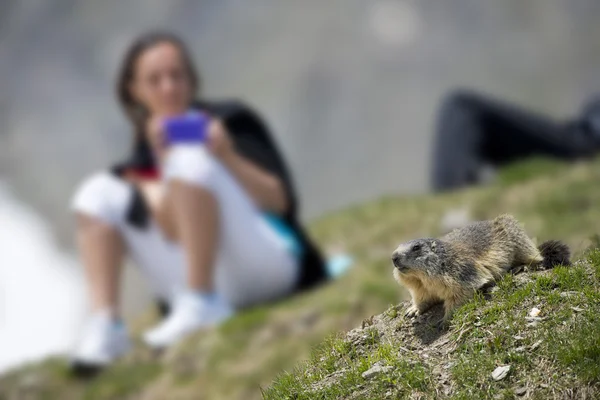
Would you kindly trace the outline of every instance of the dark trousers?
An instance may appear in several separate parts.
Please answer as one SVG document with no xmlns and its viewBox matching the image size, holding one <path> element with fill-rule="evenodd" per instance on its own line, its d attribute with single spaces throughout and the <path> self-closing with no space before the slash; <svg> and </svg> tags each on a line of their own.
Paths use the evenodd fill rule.
<svg viewBox="0 0 600 400">
<path fill-rule="evenodd" d="M 556 122 L 550 118 L 480 94 L 464 91 L 457 91 L 448 96 L 443 103 L 438 118 L 433 147 L 431 176 L 432 190 L 437 191 L 445 191 L 459 188 L 478 183 L 478 172 L 483 165 L 499 167 L 514 161 L 535 155 L 552 157 L 564 160 L 574 160 L 593 155 L 597 146 L 591 143 L 590 136 L 579 130 L 576 122 Z"/>
</svg>

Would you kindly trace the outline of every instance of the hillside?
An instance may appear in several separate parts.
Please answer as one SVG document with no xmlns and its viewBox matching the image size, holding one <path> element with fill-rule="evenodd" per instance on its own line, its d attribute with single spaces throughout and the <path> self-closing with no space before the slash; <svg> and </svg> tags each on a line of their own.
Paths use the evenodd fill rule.
<svg viewBox="0 0 600 400">
<path fill-rule="evenodd" d="M 403 316 L 408 303 L 391 307 L 385 312 L 364 321 L 360 327 L 326 341 L 304 366 L 292 373 L 283 374 L 265 394 L 265 399 L 441 399 L 508 399 L 518 397 L 532 399 L 598 399 L 600 394 L 600 250 L 596 249 L 574 266 L 529 274 L 509 275 L 496 286 L 492 293 L 479 294 L 455 316 L 449 331 L 440 331 L 436 326 L 443 313 L 443 307 L 439 306 L 413 322 Z"/>
<path fill-rule="evenodd" d="M 451 331 L 442 337 L 428 329 L 428 318 L 412 326 L 402 316 L 404 295 L 391 278 L 390 252 L 399 241 L 418 236 L 438 234 L 441 218 L 450 210 L 467 205 L 476 219 L 490 218 L 502 212 L 512 212 L 539 241 L 551 238 L 562 238 L 574 249 L 576 258 L 581 258 L 589 247 L 598 243 L 596 233 L 600 231 L 600 161 L 566 167 L 542 161 L 536 161 L 504 171 L 496 185 L 442 196 L 385 199 L 335 213 L 312 224 L 314 235 L 330 247 L 342 246 L 352 251 L 359 261 L 352 271 L 335 283 L 278 304 L 247 310 L 215 331 L 200 334 L 164 354 L 152 354 L 140 345 L 132 355 L 90 382 L 75 382 L 67 376 L 64 363 L 58 359 L 20 369 L 0 378 L 0 399 L 101 399 L 260 399 L 262 387 L 268 399 L 392 398 L 409 392 L 413 398 L 453 395 L 457 398 L 511 398 L 515 392 L 534 398 L 591 396 L 598 393 L 600 352 L 597 333 L 600 329 L 600 253 L 592 252 L 579 265 L 538 275 L 519 275 L 505 279 L 487 301 L 480 297 L 461 309 L 452 322 Z M 494 384 L 489 377 L 495 366 L 511 365 L 511 372 L 502 380 Z M 150 312 L 132 327 L 137 334 L 154 321 Z M 377 362 L 384 372 L 365 380 L 361 376 Z M 533 306 L 540 309 L 539 321 L 525 319 Z M 303 358 L 312 360 L 290 374 L 278 375 L 283 371 L 292 371 Z M 329 336 L 328 340 L 311 356 L 311 349 Z M 335 332 L 352 331 L 348 334 L 329 335 Z"/>
</svg>

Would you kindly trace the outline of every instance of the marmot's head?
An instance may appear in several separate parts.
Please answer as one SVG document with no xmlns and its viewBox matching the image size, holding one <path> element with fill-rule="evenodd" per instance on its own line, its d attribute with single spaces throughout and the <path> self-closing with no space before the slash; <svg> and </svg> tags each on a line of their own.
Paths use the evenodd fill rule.
<svg viewBox="0 0 600 400">
<path fill-rule="evenodd" d="M 427 274 L 441 272 L 442 261 L 440 256 L 443 250 L 443 245 L 440 240 L 436 239 L 425 238 L 413 240 L 400 244 L 392 254 L 392 260 L 395 267 L 401 274 L 406 274 L 422 272 Z"/>
</svg>

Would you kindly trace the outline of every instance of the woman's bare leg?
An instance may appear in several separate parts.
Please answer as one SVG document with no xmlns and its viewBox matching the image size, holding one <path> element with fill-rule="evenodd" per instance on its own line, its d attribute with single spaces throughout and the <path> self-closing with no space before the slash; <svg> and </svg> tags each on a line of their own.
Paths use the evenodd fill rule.
<svg viewBox="0 0 600 400">
<path fill-rule="evenodd" d="M 176 179 L 169 182 L 168 192 L 169 200 L 176 228 L 177 240 L 185 251 L 187 264 L 187 282 L 190 289 L 201 292 L 210 293 L 214 291 L 213 274 L 219 237 L 219 209 L 217 201 L 213 194 L 204 188 L 186 183 Z"/>
<path fill-rule="evenodd" d="M 147 344 L 153 347 L 160 348 L 170 345 L 196 330 L 221 322 L 232 315 L 233 311 L 228 303 L 215 291 L 214 276 L 216 260 L 219 247 L 219 232 L 220 226 L 218 202 L 214 194 L 203 186 L 191 184 L 177 178 L 169 180 L 167 190 L 169 213 L 174 223 L 175 230 L 173 239 L 182 247 L 186 257 L 187 289 L 179 293 L 174 305 L 173 313 L 161 324 L 144 335 Z"/>
<path fill-rule="evenodd" d="M 91 304 L 93 311 L 110 311 L 114 317 L 118 317 L 119 303 L 119 282 L 124 252 L 124 244 L 118 231 L 113 227 L 93 217 L 78 213 L 76 217 L 77 221 L 77 243 L 84 267 L 91 298 Z"/>
</svg>

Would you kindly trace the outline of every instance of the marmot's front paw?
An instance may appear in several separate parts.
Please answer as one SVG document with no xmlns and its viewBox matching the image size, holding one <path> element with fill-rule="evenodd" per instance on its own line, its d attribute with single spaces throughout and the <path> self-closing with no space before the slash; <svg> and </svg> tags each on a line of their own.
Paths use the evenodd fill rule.
<svg viewBox="0 0 600 400">
<path fill-rule="evenodd" d="M 420 311 L 419 310 L 415 305 L 411 305 L 407 310 L 406 309 L 405 316 L 411 318 L 420 315 Z"/>
</svg>

